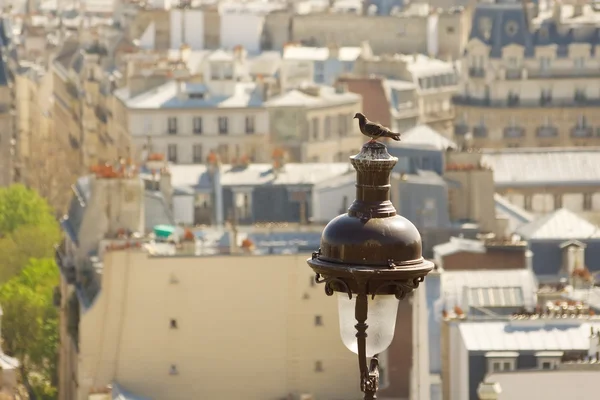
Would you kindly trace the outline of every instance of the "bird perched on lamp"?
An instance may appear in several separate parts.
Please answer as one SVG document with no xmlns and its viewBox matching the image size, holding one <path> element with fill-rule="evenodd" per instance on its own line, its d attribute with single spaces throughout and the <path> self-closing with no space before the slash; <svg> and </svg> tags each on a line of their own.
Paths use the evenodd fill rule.
<svg viewBox="0 0 600 400">
<path fill-rule="evenodd" d="M 355 113 L 354 119 L 359 119 L 359 125 L 361 133 L 366 136 L 371 138 L 371 142 L 372 142 L 379 138 L 384 137 L 390 138 L 396 141 L 400 141 L 400 134 L 393 132 L 389 129 L 377 123 L 368 120 L 364 114 L 360 113 Z"/>
</svg>

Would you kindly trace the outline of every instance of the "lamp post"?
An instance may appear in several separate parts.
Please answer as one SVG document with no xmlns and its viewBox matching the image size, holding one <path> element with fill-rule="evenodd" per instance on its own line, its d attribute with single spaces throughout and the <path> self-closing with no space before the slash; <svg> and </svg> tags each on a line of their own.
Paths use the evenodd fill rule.
<svg viewBox="0 0 600 400">
<path fill-rule="evenodd" d="M 356 199 L 346 213 L 331 220 L 322 233 L 320 249 L 306 261 L 316 274 L 316 283 L 323 283 L 328 296 L 337 295 L 341 338 L 347 348 L 358 355 L 361 382 L 360 386 L 365 400 L 376 399 L 379 379 L 377 354 L 387 349 L 393 340 L 399 301 L 416 288 L 433 267 L 432 263 L 423 259 L 420 234 L 412 223 L 398 214 L 390 200 L 390 174 L 398 159 L 389 154 L 383 144 L 376 142 L 367 142 L 358 155 L 350 157 L 352 165 L 357 170 Z"/>
</svg>

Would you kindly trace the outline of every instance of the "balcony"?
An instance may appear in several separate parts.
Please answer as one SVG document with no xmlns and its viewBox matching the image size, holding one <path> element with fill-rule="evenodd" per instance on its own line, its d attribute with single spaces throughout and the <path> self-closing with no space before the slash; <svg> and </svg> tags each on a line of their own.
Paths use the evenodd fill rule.
<svg viewBox="0 0 600 400">
<path fill-rule="evenodd" d="M 570 68 L 568 69 L 554 69 L 548 70 L 532 69 L 528 69 L 527 72 L 528 79 L 571 79 L 592 78 L 596 78 L 600 77 L 600 70 L 592 68 Z"/>
<path fill-rule="evenodd" d="M 504 138 L 521 138 L 525 136 L 525 130 L 523 127 L 513 126 L 512 127 L 508 127 L 504 128 L 503 133 Z"/>
<path fill-rule="evenodd" d="M 485 76 L 485 69 L 484 69 L 480 67 L 470 67 L 469 70 L 469 77 L 474 78 L 484 78 Z"/>
<path fill-rule="evenodd" d="M 500 108 L 514 107 L 517 105 L 511 104 L 509 105 L 507 100 L 503 99 L 491 99 L 477 98 L 469 96 L 454 96 L 452 100 L 454 105 L 463 106 L 481 107 Z M 557 108 L 584 107 L 596 107 L 600 106 L 600 99 L 586 99 L 585 102 L 575 102 L 573 98 L 559 99 L 553 98 L 550 104 L 546 104 L 544 108 Z M 518 108 L 541 108 L 540 99 L 519 99 L 518 104 Z"/>
<path fill-rule="evenodd" d="M 473 127 L 473 136 L 476 137 L 480 138 L 484 138 L 488 136 L 488 128 L 485 126 L 480 126 L 482 125 Z"/>
<path fill-rule="evenodd" d="M 541 126 L 536 129 L 536 137 L 543 138 L 549 138 L 558 137 L 558 128 L 553 126 Z"/>
<path fill-rule="evenodd" d="M 571 129 L 571 137 L 587 138 L 593 136 L 593 128 L 588 126 L 576 126 Z"/>
<path fill-rule="evenodd" d="M 519 80 L 523 79 L 524 75 L 523 73 L 523 69 L 519 68 L 509 68 L 511 69 L 506 69 L 505 74 L 505 79 L 508 80 Z"/>
</svg>

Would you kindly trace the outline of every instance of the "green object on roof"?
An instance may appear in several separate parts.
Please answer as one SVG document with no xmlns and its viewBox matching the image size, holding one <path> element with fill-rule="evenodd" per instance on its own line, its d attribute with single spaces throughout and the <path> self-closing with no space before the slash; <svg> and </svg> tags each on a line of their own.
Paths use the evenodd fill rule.
<svg viewBox="0 0 600 400">
<path fill-rule="evenodd" d="M 153 229 L 155 234 L 157 238 L 165 238 L 165 239 L 172 235 L 175 231 L 176 227 L 171 225 L 155 225 Z"/>
</svg>

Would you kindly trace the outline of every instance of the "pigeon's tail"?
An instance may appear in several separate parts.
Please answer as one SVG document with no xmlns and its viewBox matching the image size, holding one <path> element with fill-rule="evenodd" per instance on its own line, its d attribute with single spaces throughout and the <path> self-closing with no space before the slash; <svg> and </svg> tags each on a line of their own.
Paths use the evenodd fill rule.
<svg viewBox="0 0 600 400">
<path fill-rule="evenodd" d="M 400 138 L 400 134 L 396 133 L 392 133 L 390 136 L 393 140 L 398 141 L 402 140 Z"/>
</svg>

